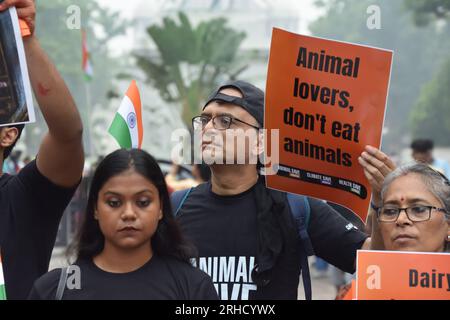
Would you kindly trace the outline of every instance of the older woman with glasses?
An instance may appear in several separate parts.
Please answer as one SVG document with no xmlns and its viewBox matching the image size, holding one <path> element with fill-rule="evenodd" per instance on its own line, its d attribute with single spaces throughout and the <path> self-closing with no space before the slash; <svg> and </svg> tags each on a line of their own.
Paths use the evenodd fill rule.
<svg viewBox="0 0 450 320">
<path fill-rule="evenodd" d="M 448 244 L 450 232 L 450 182 L 446 177 L 425 164 L 413 164 L 400 167 L 395 170 L 386 177 L 381 190 L 382 206 L 378 211 L 378 221 L 379 229 L 386 250 L 430 252 L 443 252 L 448 251 Z"/>
<path fill-rule="evenodd" d="M 402 166 L 386 175 L 381 186 L 381 191 L 375 190 L 375 195 L 378 200 L 381 192 L 381 207 L 377 208 L 377 218 L 373 219 L 372 234 L 372 241 L 376 241 L 378 247 L 384 243 L 384 249 L 392 251 L 441 252 L 449 251 L 450 219 L 450 182 L 445 176 L 427 165 L 418 163 Z M 336 299 L 354 299 L 354 292 L 350 291 L 351 283 L 341 289 Z M 371 205 L 375 209 L 376 205 Z"/>
</svg>

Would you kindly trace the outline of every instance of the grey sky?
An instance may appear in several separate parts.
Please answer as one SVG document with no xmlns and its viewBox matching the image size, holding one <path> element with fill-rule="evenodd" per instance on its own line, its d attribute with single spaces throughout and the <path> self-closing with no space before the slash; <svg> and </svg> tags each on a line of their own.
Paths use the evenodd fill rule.
<svg viewBox="0 0 450 320">
<path fill-rule="evenodd" d="M 292 15 L 293 12 L 298 12 L 299 24 L 296 30 L 288 30 L 304 34 L 309 34 L 307 27 L 309 23 L 317 18 L 322 13 L 314 5 L 314 0 L 253 0 L 254 5 L 263 8 L 269 5 L 277 8 L 277 11 L 283 11 L 288 12 Z M 123 16 L 132 20 L 137 14 L 141 15 L 145 9 L 144 15 L 159 17 L 161 8 L 166 7 L 172 3 L 182 2 L 182 0 L 128 0 L 124 1 L 118 0 L 97 0 L 104 6 L 122 12 Z M 131 44 L 127 43 L 133 38 L 132 34 L 134 30 L 129 30 L 127 35 L 114 40 L 111 47 L 116 54 L 120 54 L 124 50 L 129 49 Z M 212 1 L 206 0 L 186 0 L 193 6 L 201 6 L 205 3 L 209 4 Z M 239 1 L 236 2 L 239 6 Z M 121 45 L 115 45 L 119 43 Z"/>
</svg>

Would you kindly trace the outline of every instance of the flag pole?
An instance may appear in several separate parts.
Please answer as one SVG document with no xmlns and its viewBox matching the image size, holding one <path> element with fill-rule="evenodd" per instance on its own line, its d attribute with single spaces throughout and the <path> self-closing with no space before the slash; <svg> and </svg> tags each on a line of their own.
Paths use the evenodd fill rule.
<svg viewBox="0 0 450 320">
<path fill-rule="evenodd" d="M 89 84 L 86 80 L 85 82 L 85 86 L 86 106 L 86 133 L 87 139 L 86 138 L 87 145 L 87 149 L 89 154 L 92 158 L 93 154 L 92 138 L 91 133 L 91 101 L 90 88 Z"/>
<path fill-rule="evenodd" d="M 87 135 L 86 142 L 87 152 L 89 156 L 93 156 L 93 146 L 91 134 L 91 106 L 92 102 L 90 92 L 90 86 L 88 82 L 90 82 L 92 70 L 90 70 L 89 53 L 87 47 L 86 32 L 85 28 L 81 30 L 82 40 L 82 66 L 85 78 L 85 86 L 86 108 L 85 110 L 86 116 L 85 122 L 86 126 L 86 137 Z"/>
</svg>

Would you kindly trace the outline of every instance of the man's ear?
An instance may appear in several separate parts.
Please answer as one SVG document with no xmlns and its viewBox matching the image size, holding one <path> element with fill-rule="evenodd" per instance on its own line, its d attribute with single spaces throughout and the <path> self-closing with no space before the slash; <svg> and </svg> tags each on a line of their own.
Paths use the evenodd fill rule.
<svg viewBox="0 0 450 320">
<path fill-rule="evenodd" d="M 17 139 L 19 132 L 17 128 L 15 127 L 5 127 L 1 129 L 0 134 L 0 146 L 4 149 L 9 147 L 14 144 Z"/>
</svg>

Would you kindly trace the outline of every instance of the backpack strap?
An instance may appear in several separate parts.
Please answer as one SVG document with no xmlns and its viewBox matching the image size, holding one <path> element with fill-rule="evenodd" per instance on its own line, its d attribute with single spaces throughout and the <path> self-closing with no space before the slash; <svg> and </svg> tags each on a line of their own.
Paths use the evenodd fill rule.
<svg viewBox="0 0 450 320">
<path fill-rule="evenodd" d="M 69 267 L 66 267 L 61 269 L 61 272 L 58 285 L 57 290 L 55 297 L 55 300 L 62 300 L 62 299 L 67 282 L 68 272 Z"/>
<path fill-rule="evenodd" d="M 310 219 L 310 207 L 309 202 L 307 197 L 293 194 L 287 192 L 287 197 L 290 208 L 294 218 L 297 224 L 297 230 L 306 252 L 308 256 L 314 255 L 314 250 L 310 239 L 307 231 Z"/>
<path fill-rule="evenodd" d="M 188 189 L 181 190 L 174 192 L 171 196 L 171 201 L 173 213 L 174 217 L 176 217 L 184 203 L 193 189 L 194 188 L 190 188 Z"/>
<path fill-rule="evenodd" d="M 295 221 L 296 221 L 297 229 L 301 245 L 300 259 L 301 271 L 305 294 L 306 300 L 312 300 L 312 288 L 309 268 L 308 257 L 314 254 L 314 252 L 311 241 L 307 232 L 308 227 L 310 218 L 310 206 L 307 197 L 293 194 L 287 192 L 287 197 L 289 205 Z"/>
</svg>

